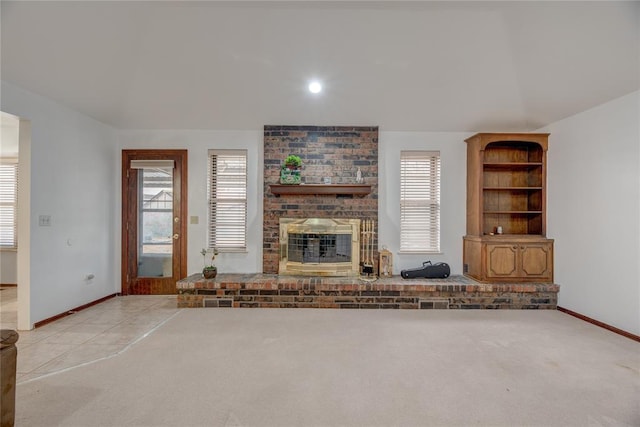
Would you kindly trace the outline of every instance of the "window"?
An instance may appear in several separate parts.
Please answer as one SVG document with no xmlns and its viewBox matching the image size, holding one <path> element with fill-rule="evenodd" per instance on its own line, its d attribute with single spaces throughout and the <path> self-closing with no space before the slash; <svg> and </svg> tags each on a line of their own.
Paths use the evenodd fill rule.
<svg viewBox="0 0 640 427">
<path fill-rule="evenodd" d="M 0 163 L 0 248 L 7 249 L 17 249 L 17 237 L 16 233 L 17 225 L 17 204 L 18 166 L 17 161 L 3 159 Z"/>
<path fill-rule="evenodd" d="M 247 190 L 247 150 L 209 150 L 209 187 L 208 191 L 209 197 L 209 248 L 214 247 L 222 252 L 245 251 L 246 247 Z"/>
<path fill-rule="evenodd" d="M 429 151 L 401 151 L 400 216 L 401 240 L 400 251 L 405 252 L 440 252 L 440 153 Z"/>
</svg>

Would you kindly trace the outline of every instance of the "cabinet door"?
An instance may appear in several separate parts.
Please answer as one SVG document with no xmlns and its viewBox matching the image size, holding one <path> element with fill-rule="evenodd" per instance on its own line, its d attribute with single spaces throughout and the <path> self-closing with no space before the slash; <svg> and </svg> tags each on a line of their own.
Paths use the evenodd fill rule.
<svg viewBox="0 0 640 427">
<path fill-rule="evenodd" d="M 547 280 L 552 280 L 553 262 L 552 247 L 552 243 L 542 243 L 538 244 L 528 244 L 519 246 L 521 262 L 522 277 L 531 279 L 536 278 Z"/>
<path fill-rule="evenodd" d="M 486 271 L 488 279 L 511 278 L 515 278 L 519 277 L 519 264 L 518 247 L 516 244 L 502 243 L 488 243 L 486 246 Z"/>
</svg>

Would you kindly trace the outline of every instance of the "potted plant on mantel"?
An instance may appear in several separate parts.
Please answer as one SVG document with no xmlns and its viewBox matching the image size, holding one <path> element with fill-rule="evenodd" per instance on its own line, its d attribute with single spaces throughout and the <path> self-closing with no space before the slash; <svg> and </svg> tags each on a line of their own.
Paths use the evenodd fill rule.
<svg viewBox="0 0 640 427">
<path fill-rule="evenodd" d="M 300 170 L 302 165 L 302 161 L 300 157 L 296 155 L 289 155 L 285 160 L 282 166 L 280 174 L 280 183 L 283 184 L 295 185 L 301 183 Z"/>
<path fill-rule="evenodd" d="M 208 250 L 203 248 L 201 251 L 201 253 L 203 256 L 204 267 L 202 273 L 205 279 L 214 279 L 217 275 L 217 268 L 214 264 L 215 257 L 218 255 L 217 249 L 213 248 L 211 251 L 212 254 L 210 263 L 207 263 L 207 256 Z"/>
</svg>

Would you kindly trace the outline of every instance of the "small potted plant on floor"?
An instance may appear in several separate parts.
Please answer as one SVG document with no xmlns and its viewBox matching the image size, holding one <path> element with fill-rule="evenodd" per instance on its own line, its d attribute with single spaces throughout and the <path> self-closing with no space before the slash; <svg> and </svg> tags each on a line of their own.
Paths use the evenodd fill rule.
<svg viewBox="0 0 640 427">
<path fill-rule="evenodd" d="M 217 273 L 217 268 L 214 264 L 215 257 L 219 254 L 216 248 L 211 249 L 211 255 L 210 259 L 211 261 L 207 264 L 207 255 L 209 252 L 208 250 L 203 248 L 201 251 L 201 253 L 203 256 L 204 267 L 202 273 L 205 279 L 212 279 L 216 277 Z"/>
<path fill-rule="evenodd" d="M 300 157 L 296 155 L 289 155 L 285 160 L 282 166 L 280 176 L 280 184 L 300 184 L 301 180 L 300 174 L 300 170 L 302 165 L 302 161 Z"/>
</svg>

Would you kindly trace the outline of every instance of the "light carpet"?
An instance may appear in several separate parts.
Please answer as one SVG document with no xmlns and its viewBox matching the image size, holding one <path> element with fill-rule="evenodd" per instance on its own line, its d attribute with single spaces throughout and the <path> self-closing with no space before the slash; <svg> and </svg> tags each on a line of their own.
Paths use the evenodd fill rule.
<svg viewBox="0 0 640 427">
<path fill-rule="evenodd" d="M 556 311 L 339 310 L 289 309 L 184 309 L 152 333 L 117 356 L 18 385 L 16 426 L 441 426 L 525 426 L 640 426 L 640 344 Z"/>
</svg>

